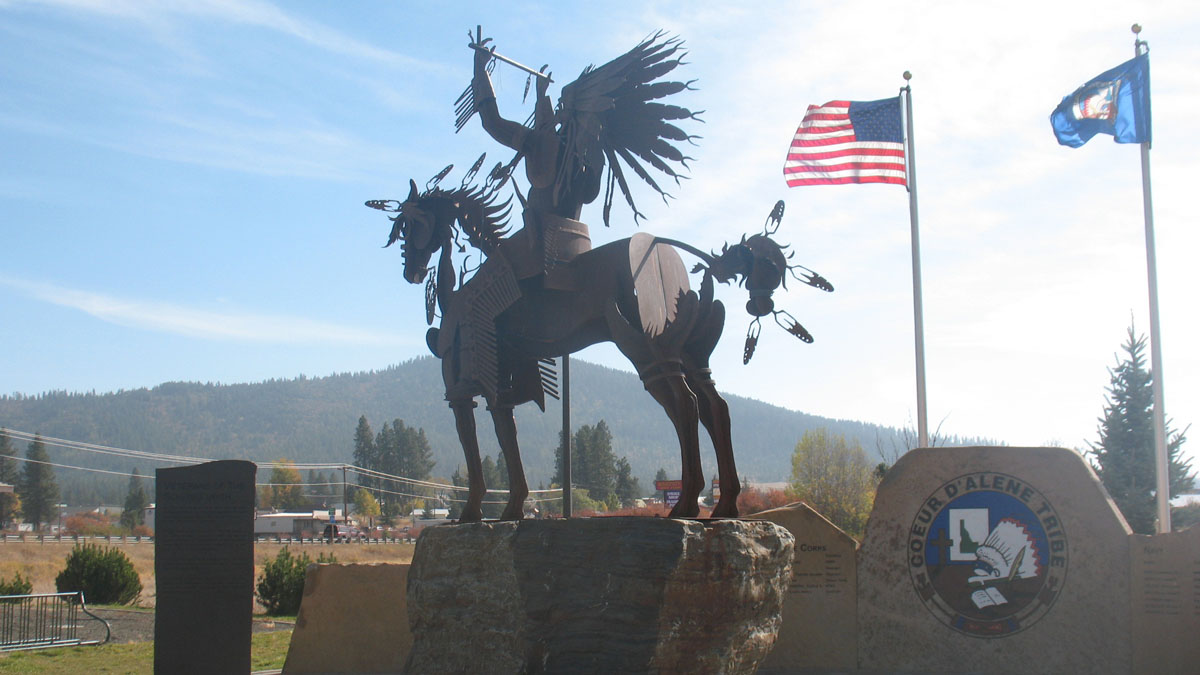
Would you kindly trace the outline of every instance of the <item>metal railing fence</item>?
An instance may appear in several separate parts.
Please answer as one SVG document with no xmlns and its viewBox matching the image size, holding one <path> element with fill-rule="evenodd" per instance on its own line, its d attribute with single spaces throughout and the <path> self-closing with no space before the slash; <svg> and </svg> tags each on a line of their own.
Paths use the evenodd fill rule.
<svg viewBox="0 0 1200 675">
<path fill-rule="evenodd" d="M 87 610 L 82 592 L 62 593 L 0 596 L 0 651 L 9 651 L 63 646 L 103 644 L 112 636 L 107 622 Z M 103 624 L 105 632 L 104 640 L 84 640 L 80 633 L 81 613 Z"/>
</svg>

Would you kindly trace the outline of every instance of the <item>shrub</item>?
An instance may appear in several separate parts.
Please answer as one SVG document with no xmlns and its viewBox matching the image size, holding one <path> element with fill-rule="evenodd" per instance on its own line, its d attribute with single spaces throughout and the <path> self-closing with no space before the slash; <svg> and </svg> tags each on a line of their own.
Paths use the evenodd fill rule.
<svg viewBox="0 0 1200 675">
<path fill-rule="evenodd" d="M 19 571 L 15 573 L 14 578 L 10 581 L 0 577 L 0 595 L 29 595 L 32 591 L 32 582 L 28 579 L 23 577 Z"/>
<path fill-rule="evenodd" d="M 300 607 L 307 567 L 312 561 L 304 551 L 298 556 L 293 556 L 286 546 L 280 550 L 275 558 L 266 562 L 256 587 L 256 595 L 268 615 L 296 615 Z M 321 553 L 316 563 L 331 563 L 336 562 L 335 556 Z"/>
<path fill-rule="evenodd" d="M 120 534 L 121 530 L 113 521 L 104 515 L 92 512 L 86 512 L 66 517 L 63 522 L 63 529 L 65 534 L 73 534 L 91 536 L 100 536 Z"/>
<path fill-rule="evenodd" d="M 82 591 L 86 600 L 96 604 L 130 604 L 140 595 L 142 585 L 133 564 L 124 552 L 116 548 L 104 548 L 95 544 L 77 544 L 67 558 L 65 569 L 58 574 L 55 581 L 58 592 L 69 592 Z"/>
</svg>

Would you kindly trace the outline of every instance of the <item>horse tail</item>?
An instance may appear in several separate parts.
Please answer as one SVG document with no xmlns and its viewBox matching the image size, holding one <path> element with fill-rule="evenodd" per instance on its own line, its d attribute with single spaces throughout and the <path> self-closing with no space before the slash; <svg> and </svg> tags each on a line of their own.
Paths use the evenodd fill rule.
<svg viewBox="0 0 1200 675">
<path fill-rule="evenodd" d="M 654 236 L 639 232 L 629 239 L 629 267 L 636 295 L 642 332 L 652 338 L 661 335 L 669 325 L 677 321 L 681 307 L 681 300 L 690 294 L 688 274 L 681 258 L 673 246 L 656 240 Z"/>
</svg>

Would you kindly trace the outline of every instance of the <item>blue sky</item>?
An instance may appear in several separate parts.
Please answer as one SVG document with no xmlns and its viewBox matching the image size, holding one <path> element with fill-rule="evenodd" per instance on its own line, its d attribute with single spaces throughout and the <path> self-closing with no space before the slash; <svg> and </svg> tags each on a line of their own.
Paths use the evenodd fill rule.
<svg viewBox="0 0 1200 675">
<path fill-rule="evenodd" d="M 787 146 L 807 104 L 843 98 L 867 100 L 896 95 L 904 69 L 913 71 L 930 418 L 944 432 L 992 437 L 1011 444 L 1080 446 L 1094 437 L 1110 367 L 1131 320 L 1149 330 L 1138 150 L 1101 136 L 1076 151 L 1056 145 L 1046 118 L 1060 98 L 1091 77 L 1133 56 L 1130 23 L 1141 22 L 1151 45 L 1155 146 L 1152 152 L 1167 412 L 1179 428 L 1200 418 L 1200 375 L 1194 184 L 1200 150 L 1193 118 L 1200 105 L 1200 10 L 1183 3 L 1089 3 L 1086 9 L 1028 4 L 755 2 L 752 9 L 700 3 L 483 4 L 68 0 L 0 2 L 0 392 L 107 391 L 179 380 L 238 382 L 376 369 L 425 353 L 421 290 L 402 282 L 399 251 L 381 249 L 390 223 L 362 201 L 404 196 L 409 177 L 420 184 L 451 162 L 453 183 L 483 150 L 492 163 L 508 156 L 475 123 L 453 133 L 453 102 L 471 78 L 466 32 L 480 22 L 503 53 L 535 67 L 547 62 L 555 75 L 552 96 L 586 65 L 614 58 L 660 27 L 685 39 L 691 52 L 683 75 L 699 81 L 679 102 L 705 112 L 691 173 L 667 206 L 642 189 L 637 201 L 649 218 L 641 229 L 713 249 L 757 229 L 777 198 L 788 202 L 780 238 L 838 287 L 831 296 L 802 286 L 780 300 L 817 338 L 808 346 L 766 325 L 755 360 L 743 367 L 740 357 L 748 316 L 733 311 L 713 364 L 719 387 L 818 415 L 903 426 L 915 420 L 908 198 L 902 187 L 877 185 L 787 189 L 780 172 Z M 502 65 L 496 77 L 502 113 L 524 120 L 523 77 Z M 613 228 L 603 229 L 596 204 L 585 212 L 597 244 L 634 233 L 628 211 L 616 206 Z M 580 357 L 627 369 L 616 350 L 601 346 Z M 742 293 L 726 288 L 721 297 L 734 309 L 745 303 Z"/>
</svg>

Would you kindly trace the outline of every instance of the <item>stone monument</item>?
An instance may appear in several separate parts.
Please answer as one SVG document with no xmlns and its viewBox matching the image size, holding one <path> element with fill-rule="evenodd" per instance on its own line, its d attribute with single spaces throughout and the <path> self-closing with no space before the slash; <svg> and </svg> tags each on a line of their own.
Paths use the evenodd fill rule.
<svg viewBox="0 0 1200 675">
<path fill-rule="evenodd" d="M 867 671 L 1000 672 L 1129 672 L 1132 666 L 1130 603 L 1130 530 L 1089 466 L 1078 453 L 1059 448 L 945 447 L 913 450 L 898 461 L 882 482 L 859 554 L 858 577 L 859 668 Z"/>
<path fill-rule="evenodd" d="M 710 521 L 617 517 L 585 519 L 479 523 L 426 529 L 420 537 L 408 578 L 407 610 L 414 643 L 406 673 L 478 673 L 569 672 L 592 673 L 752 673 L 774 643 L 790 574 L 793 540 L 787 530 L 765 521 L 714 520 Z"/>
<path fill-rule="evenodd" d="M 249 461 L 225 460 L 178 468 L 156 470 L 156 521 L 155 554 L 156 602 L 154 637 L 154 673 L 163 675 L 249 673 L 254 582 L 253 535 L 256 465 Z"/>
<path fill-rule="evenodd" d="M 1200 669 L 1200 553 L 1200 527 L 1193 527 L 1185 531 L 1151 535 L 1131 535 L 1132 629 L 1135 672 L 1173 673 L 1193 673 Z"/>
<path fill-rule="evenodd" d="M 406 589 L 409 564 L 313 564 L 307 568 L 302 602 L 283 670 L 285 674 L 395 673 L 402 669 L 412 644 L 406 605 Z"/>
<path fill-rule="evenodd" d="M 856 541 L 806 504 L 796 503 L 754 514 L 748 518 L 770 521 L 788 529 L 795 539 L 790 586 L 783 605 L 782 624 L 775 646 L 762 664 L 760 673 L 791 673 L 804 670 L 854 670 L 857 662 L 856 568 Z"/>
</svg>

